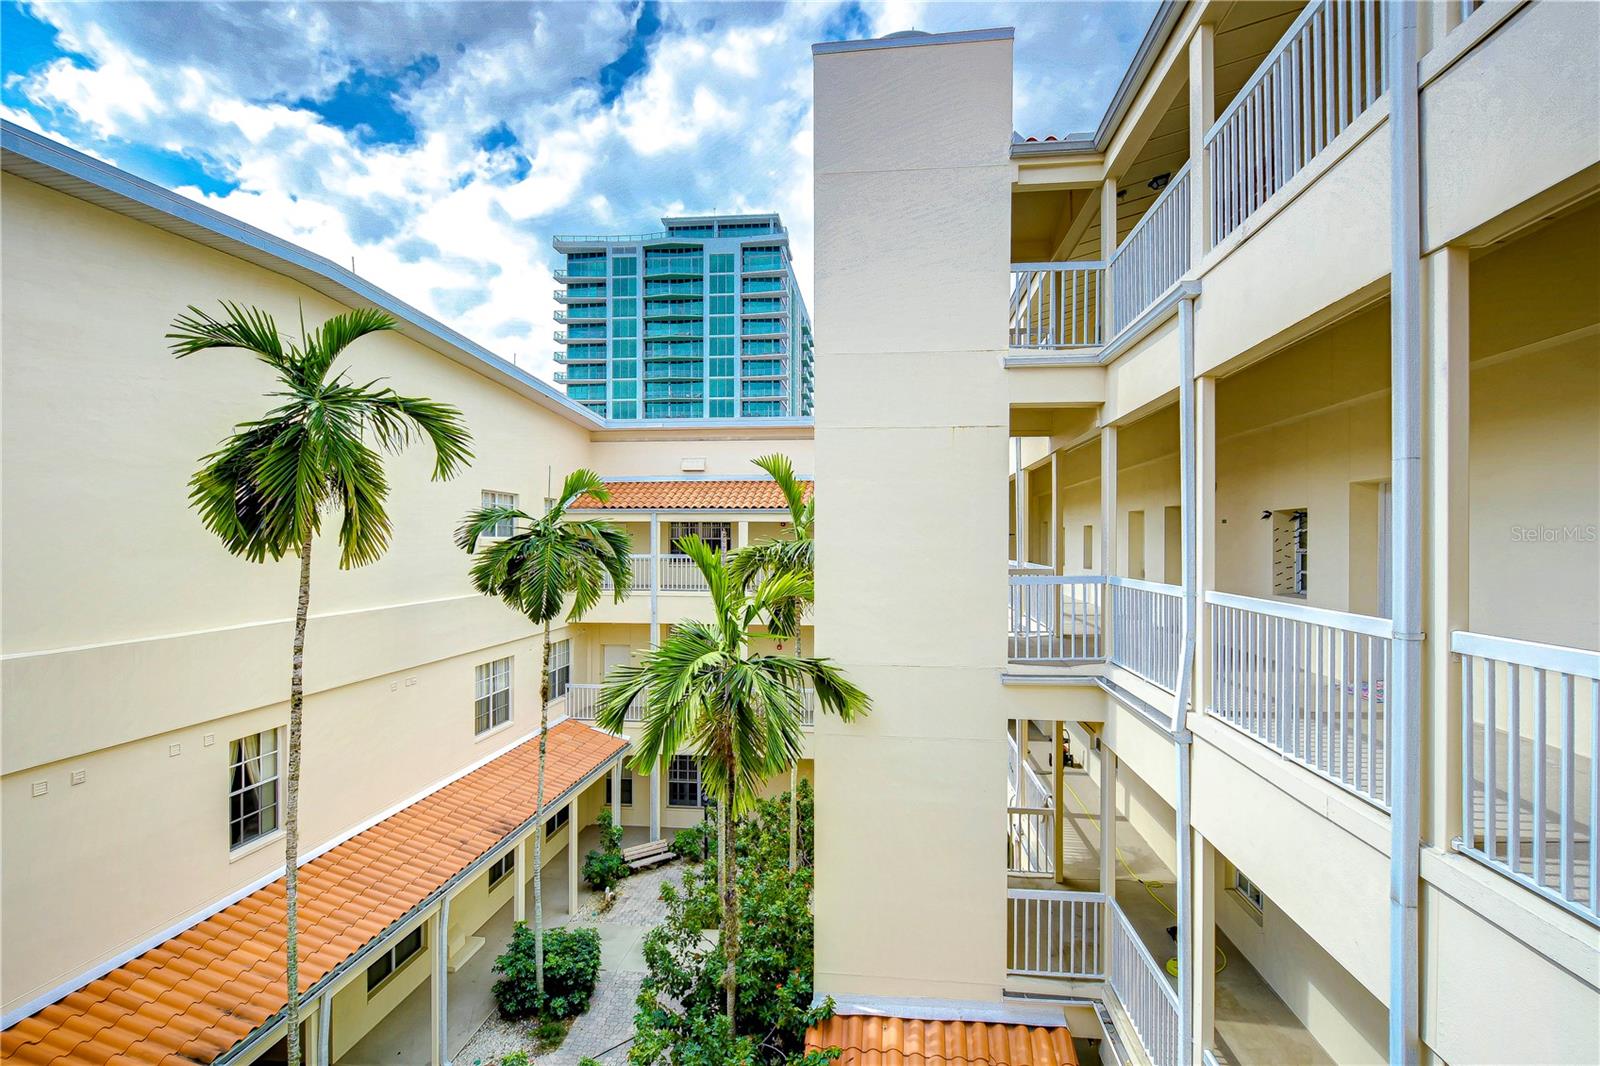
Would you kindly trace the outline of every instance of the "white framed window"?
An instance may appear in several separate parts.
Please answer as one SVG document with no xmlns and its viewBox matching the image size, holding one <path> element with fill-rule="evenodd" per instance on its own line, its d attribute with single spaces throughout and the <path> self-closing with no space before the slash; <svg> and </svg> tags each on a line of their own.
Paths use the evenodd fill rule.
<svg viewBox="0 0 1600 1066">
<path fill-rule="evenodd" d="M 280 824 L 279 809 L 280 786 L 279 731 L 272 729 L 235 740 L 230 743 L 229 839 L 231 849 L 236 849 L 276 832 Z"/>
<path fill-rule="evenodd" d="M 698 761 L 693 755 L 674 755 L 669 764 L 667 778 L 669 806 L 695 808 L 704 806 L 704 798 Z"/>
<path fill-rule="evenodd" d="M 571 648 L 570 639 L 552 642 L 550 650 L 549 681 L 549 696 L 551 700 L 558 699 L 566 693 L 570 685 L 571 667 Z"/>
<path fill-rule="evenodd" d="M 1244 902 L 1258 912 L 1264 912 L 1264 893 L 1236 868 L 1233 872 L 1233 889 Z"/>
<path fill-rule="evenodd" d="M 556 814 L 546 820 L 544 832 L 547 839 L 567 824 L 570 818 L 570 804 L 559 809 Z"/>
<path fill-rule="evenodd" d="M 369 997 L 409 961 L 420 953 L 424 946 L 424 927 L 420 926 L 399 939 L 366 969 L 366 986 Z"/>
<path fill-rule="evenodd" d="M 633 803 L 633 779 L 630 770 L 624 769 L 622 773 L 621 784 L 621 806 L 631 807 Z M 605 803 L 609 805 L 613 802 L 613 789 L 612 776 L 608 774 L 605 778 Z"/>
<path fill-rule="evenodd" d="M 515 866 L 516 849 L 514 847 L 491 865 L 489 871 L 489 887 L 492 889 L 513 873 Z"/>
<path fill-rule="evenodd" d="M 516 508 L 518 504 L 517 494 L 483 490 L 481 494 L 481 508 L 495 507 Z M 487 536 L 502 539 L 512 536 L 515 531 L 512 520 L 504 519 L 491 528 Z"/>
<path fill-rule="evenodd" d="M 1273 590 L 1275 595 L 1306 598 L 1308 587 L 1308 514 L 1305 508 L 1270 512 L 1273 525 Z"/>
<path fill-rule="evenodd" d="M 508 722 L 511 717 L 512 658 L 508 657 L 475 667 L 474 731 L 480 735 Z"/>
<path fill-rule="evenodd" d="M 678 522 L 669 522 L 668 552 L 673 553 L 681 553 L 677 546 L 680 538 L 697 534 L 714 552 L 725 553 L 732 550 L 731 522 Z"/>
</svg>

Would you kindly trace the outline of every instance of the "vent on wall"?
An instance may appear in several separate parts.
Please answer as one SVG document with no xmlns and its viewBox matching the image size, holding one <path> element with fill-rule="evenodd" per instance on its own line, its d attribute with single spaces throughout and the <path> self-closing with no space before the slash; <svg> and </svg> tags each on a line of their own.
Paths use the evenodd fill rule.
<svg viewBox="0 0 1600 1066">
<path fill-rule="evenodd" d="M 686 473 L 693 472 L 704 472 L 706 469 L 706 459 L 703 457 L 684 457 L 681 462 L 681 471 Z"/>
</svg>

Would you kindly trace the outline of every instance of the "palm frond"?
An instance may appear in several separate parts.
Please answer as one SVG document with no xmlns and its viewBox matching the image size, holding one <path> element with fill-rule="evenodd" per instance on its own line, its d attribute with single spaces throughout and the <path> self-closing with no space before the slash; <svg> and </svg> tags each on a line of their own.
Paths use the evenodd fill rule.
<svg viewBox="0 0 1600 1066">
<path fill-rule="evenodd" d="M 220 319 L 194 305 L 189 306 L 186 313 L 175 318 L 166 337 L 174 357 L 181 358 L 206 350 L 232 348 L 249 351 L 284 375 L 292 373 L 294 361 L 292 350 L 286 350 L 272 316 L 263 310 L 220 300 L 224 315 Z"/>
<path fill-rule="evenodd" d="M 603 503 L 609 500 L 609 492 L 604 482 L 596 472 L 586 468 L 581 468 L 571 472 L 566 476 L 559 496 L 555 502 L 551 514 L 558 519 L 581 498 L 587 495 Z"/>
<path fill-rule="evenodd" d="M 308 383 L 320 383 L 339 355 L 356 340 L 376 332 L 397 330 L 400 324 L 390 314 L 375 308 L 360 308 L 334 315 L 303 338 L 304 351 L 303 370 Z"/>
<path fill-rule="evenodd" d="M 791 520 L 797 532 L 803 526 L 807 505 L 803 484 L 795 475 L 792 462 L 787 456 L 780 453 L 773 453 L 751 460 L 754 464 L 770 475 L 778 485 L 785 499 L 791 515 Z"/>
</svg>

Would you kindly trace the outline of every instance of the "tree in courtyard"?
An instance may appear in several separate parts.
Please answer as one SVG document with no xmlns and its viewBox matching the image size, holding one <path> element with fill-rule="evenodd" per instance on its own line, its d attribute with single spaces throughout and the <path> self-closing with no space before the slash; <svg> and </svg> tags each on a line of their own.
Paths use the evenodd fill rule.
<svg viewBox="0 0 1600 1066">
<path fill-rule="evenodd" d="M 818 707 L 848 722 L 870 711 L 870 699 L 827 659 L 752 652 L 751 639 L 782 602 L 811 598 L 810 582 L 789 572 L 766 578 L 749 593 L 734 579 L 724 559 L 695 535 L 678 540 L 677 549 L 693 560 L 707 582 L 712 604 L 710 619 L 679 622 L 660 645 L 646 652 L 639 663 L 615 667 L 607 676 L 600 698 L 598 720 L 603 728 L 620 732 L 630 703 L 643 698 L 643 725 L 631 765 L 642 771 L 660 767 L 681 749 L 697 753 L 704 781 L 717 806 L 722 873 L 721 946 L 724 962 L 725 1011 L 730 1027 L 734 1024 L 739 927 L 738 885 L 733 837 L 738 817 L 754 805 L 764 779 L 794 763 L 800 750 L 804 688 L 813 688 Z"/>
<path fill-rule="evenodd" d="M 630 540 L 622 528 L 602 519 L 572 519 L 568 513 L 583 496 L 604 503 L 610 495 L 597 473 L 581 468 L 568 474 L 558 496 L 538 518 L 513 507 L 490 506 L 469 513 L 457 532 L 457 545 L 474 557 L 470 572 L 474 587 L 484 595 L 495 596 L 542 628 L 543 644 L 540 684 L 540 721 L 536 799 L 536 825 L 543 826 L 550 685 L 551 624 L 570 600 L 567 621 L 576 622 L 601 600 L 608 577 L 617 603 L 622 601 L 631 585 Z M 536 978 L 539 994 L 544 992 L 544 966 L 542 892 L 542 829 L 533 832 L 535 905 L 534 926 Z M 496 535 L 510 527 L 508 536 Z"/>
<path fill-rule="evenodd" d="M 361 384 L 332 368 L 347 348 L 365 335 L 397 328 L 394 318 L 376 309 L 360 309 L 336 315 L 308 334 L 302 321 L 299 343 L 282 335 L 270 313 L 224 301 L 220 318 L 192 306 L 174 321 L 166 338 L 178 358 L 214 349 L 242 349 L 266 364 L 275 376 L 274 405 L 261 418 L 236 425 L 190 480 L 189 504 L 230 553 L 257 563 L 298 555 L 299 568 L 290 678 L 286 789 L 284 805 L 288 1048 L 290 1066 L 300 1064 L 298 924 L 298 812 L 303 704 L 303 665 L 310 592 L 312 547 L 325 515 L 339 515 L 340 569 L 368 565 L 383 556 L 391 534 L 384 460 L 420 438 L 434 448 L 433 479 L 449 478 L 471 462 L 471 437 L 457 408 L 428 399 L 401 395 L 376 380 Z"/>
<path fill-rule="evenodd" d="M 803 484 L 795 475 L 792 463 L 785 455 L 775 453 L 755 459 L 753 463 L 774 479 L 785 499 L 791 518 L 788 534 L 749 545 L 734 553 L 730 566 L 734 579 L 746 590 L 765 577 L 781 574 L 792 574 L 802 579 L 805 587 L 815 588 L 815 548 L 814 537 L 815 499 L 807 500 Z M 793 639 L 797 657 L 802 654 L 802 625 L 805 614 L 814 606 L 813 598 L 776 601 L 766 620 L 769 633 L 777 637 Z M 790 764 L 789 868 L 795 870 L 798 860 L 798 832 L 797 811 L 798 758 Z"/>
</svg>

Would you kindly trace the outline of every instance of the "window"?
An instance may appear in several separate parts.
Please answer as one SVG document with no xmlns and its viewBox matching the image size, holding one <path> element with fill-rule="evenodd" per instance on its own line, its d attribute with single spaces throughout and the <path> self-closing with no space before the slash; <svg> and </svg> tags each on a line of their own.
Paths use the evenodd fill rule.
<svg viewBox="0 0 1600 1066">
<path fill-rule="evenodd" d="M 230 745 L 229 848 L 237 848 L 275 832 L 279 825 L 278 807 L 279 797 L 278 730 L 273 729 L 232 741 Z"/>
<path fill-rule="evenodd" d="M 1308 587 L 1308 514 L 1304 509 L 1270 512 L 1273 523 L 1273 556 L 1272 560 L 1273 590 L 1275 595 L 1305 598 Z"/>
<path fill-rule="evenodd" d="M 637 258 L 632 256 L 614 258 L 612 262 L 612 273 L 616 276 L 637 275 Z"/>
<path fill-rule="evenodd" d="M 1082 528 L 1082 569 L 1086 571 L 1093 571 L 1093 526 L 1085 524 Z"/>
<path fill-rule="evenodd" d="M 697 534 L 713 551 L 725 553 L 732 549 L 731 534 L 731 524 L 726 522 L 669 522 L 669 540 L 670 550 L 677 551 L 677 543 L 681 538 Z"/>
<path fill-rule="evenodd" d="M 489 870 L 489 887 L 493 889 L 514 871 L 515 866 L 516 848 L 514 847 L 503 856 L 492 864 Z M 521 847 L 520 842 L 516 847 Z"/>
<path fill-rule="evenodd" d="M 481 493 L 481 507 L 486 508 L 495 507 L 516 508 L 518 499 L 516 494 L 484 490 Z M 494 525 L 487 536 L 504 539 L 514 534 L 514 521 L 507 517 Z"/>
<path fill-rule="evenodd" d="M 1236 868 L 1233 873 L 1233 888 L 1238 894 L 1241 899 L 1258 912 L 1264 912 L 1264 893 Z"/>
<path fill-rule="evenodd" d="M 667 777 L 668 793 L 668 805 L 675 807 L 704 807 L 704 796 L 701 786 L 698 762 L 694 756 L 686 755 L 674 755 L 669 764 Z"/>
<path fill-rule="evenodd" d="M 423 927 L 420 926 L 401 938 L 368 967 L 366 974 L 366 985 L 369 996 L 407 962 L 421 952 L 424 945 L 423 934 Z"/>
<path fill-rule="evenodd" d="M 509 721 L 511 716 L 511 690 L 512 658 L 508 657 L 485 664 L 478 665 L 475 669 L 475 734 L 482 734 Z"/>
<path fill-rule="evenodd" d="M 564 806 L 553 816 L 546 821 L 544 831 L 547 839 L 568 823 L 570 816 L 570 804 Z"/>
<path fill-rule="evenodd" d="M 566 693 L 570 684 L 571 662 L 571 648 L 569 639 L 552 643 L 550 651 L 549 681 L 550 699 L 558 699 Z"/>
<path fill-rule="evenodd" d="M 624 769 L 622 776 L 621 793 L 621 806 L 632 806 L 633 800 L 633 779 L 630 771 Z M 612 803 L 613 787 L 611 774 L 605 777 L 605 802 L 608 804 Z"/>
</svg>

